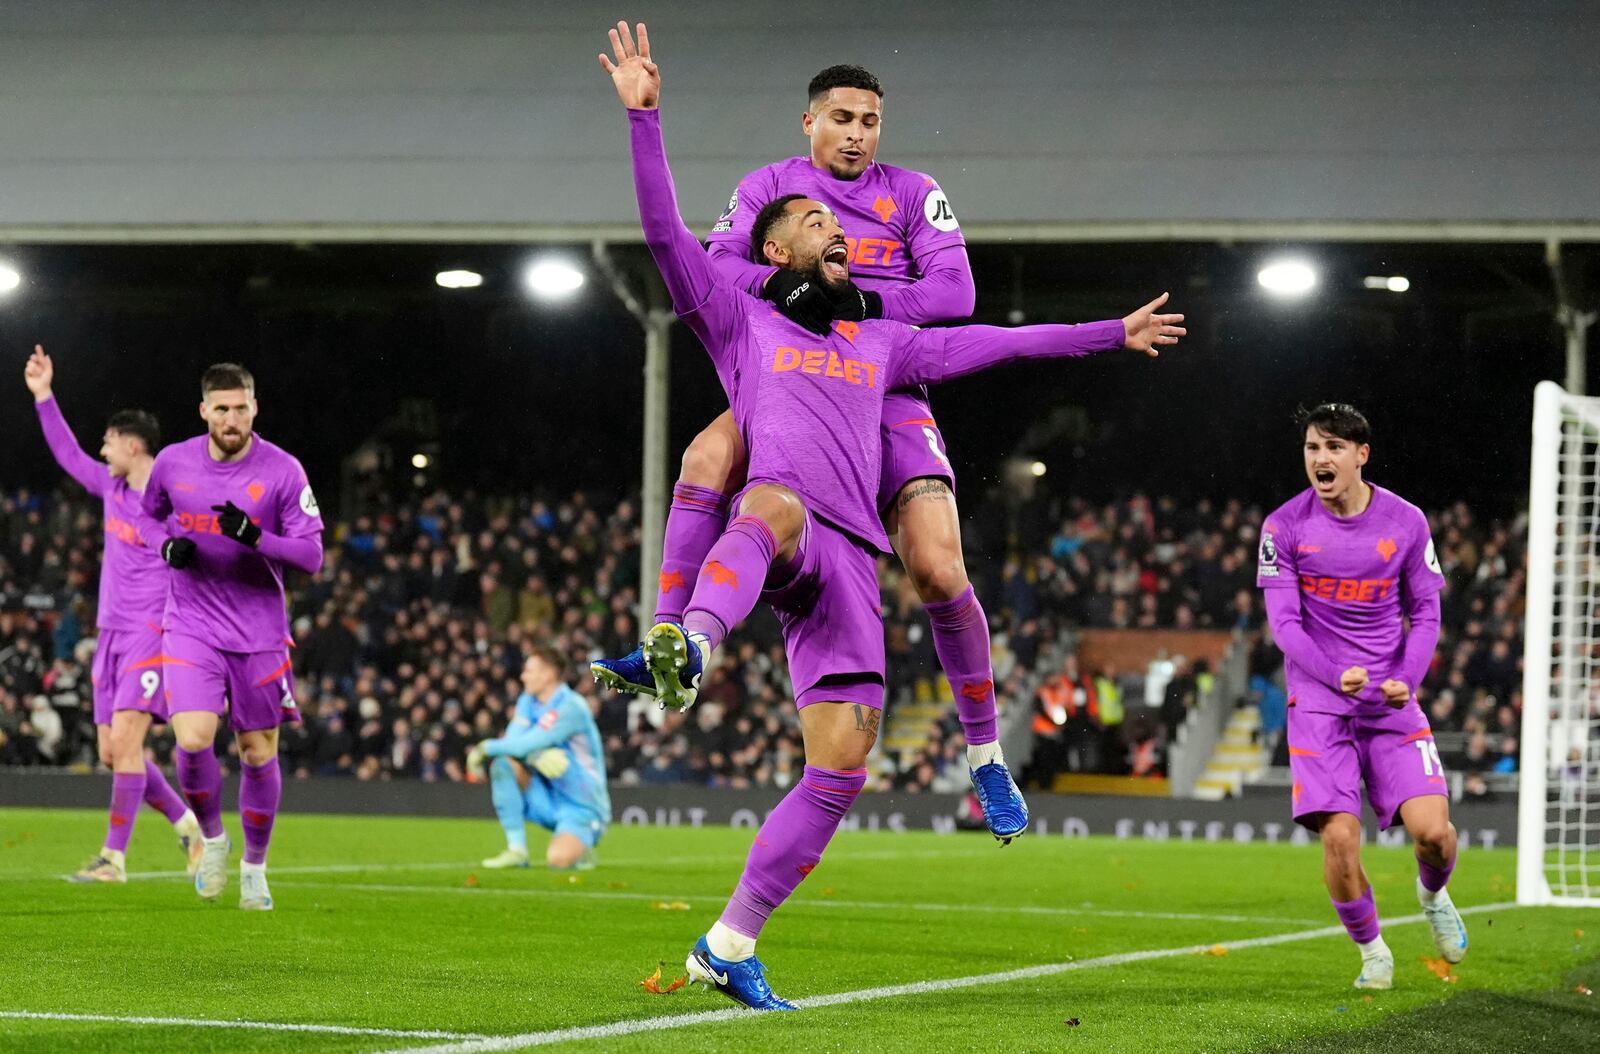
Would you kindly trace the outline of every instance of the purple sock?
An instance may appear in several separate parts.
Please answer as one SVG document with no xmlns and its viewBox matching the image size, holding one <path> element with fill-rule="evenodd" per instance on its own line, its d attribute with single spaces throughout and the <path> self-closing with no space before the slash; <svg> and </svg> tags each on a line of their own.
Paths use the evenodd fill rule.
<svg viewBox="0 0 1600 1054">
<path fill-rule="evenodd" d="M 281 772 L 278 759 L 274 757 L 260 766 L 241 763 L 240 813 L 245 843 L 243 861 L 250 864 L 264 864 L 281 795 Z"/>
<path fill-rule="evenodd" d="M 866 769 L 839 771 L 805 765 L 802 778 L 772 812 L 757 833 L 740 880 L 719 921 L 746 937 L 756 938 L 770 915 L 815 867 L 838 826 L 866 782 Z"/>
<path fill-rule="evenodd" d="M 1430 864 L 1419 856 L 1417 860 L 1420 880 L 1424 888 L 1430 892 L 1435 893 L 1444 888 L 1448 881 L 1457 859 L 1453 856 L 1441 867 Z"/>
<path fill-rule="evenodd" d="M 754 609 L 778 550 L 775 535 L 765 522 L 755 517 L 741 516 L 733 519 L 708 554 L 700 573 L 690 605 L 684 616 L 683 625 L 688 632 L 705 634 L 713 649 Z"/>
<path fill-rule="evenodd" d="M 1348 902 L 1332 901 L 1337 913 L 1352 939 L 1359 944 L 1367 943 L 1380 936 L 1380 925 L 1373 892 L 1369 886 L 1356 900 Z"/>
<path fill-rule="evenodd" d="M 104 848 L 124 853 L 129 843 L 139 804 L 144 793 L 145 773 L 127 773 L 115 772 L 113 776 L 113 783 L 108 826 Z"/>
<path fill-rule="evenodd" d="M 970 585 L 961 595 L 953 599 L 924 605 L 930 621 L 935 650 L 950 685 L 968 746 L 997 741 L 997 705 L 994 691 L 989 632 L 985 612 Z"/>
<path fill-rule="evenodd" d="M 212 747 L 208 746 L 199 751 L 192 752 L 179 747 L 176 752 L 177 770 L 179 788 L 199 822 L 203 836 L 211 839 L 224 834 L 221 819 L 221 771 Z"/>
<path fill-rule="evenodd" d="M 698 573 L 708 554 L 725 529 L 730 498 L 718 491 L 679 481 L 674 485 L 673 498 L 665 527 L 656 606 L 656 620 L 681 622 L 690 600 Z"/>
<path fill-rule="evenodd" d="M 143 799 L 146 804 L 164 815 L 169 822 L 175 824 L 182 818 L 188 807 L 180 796 L 167 781 L 160 768 L 152 761 L 147 759 L 145 765 Z"/>
</svg>

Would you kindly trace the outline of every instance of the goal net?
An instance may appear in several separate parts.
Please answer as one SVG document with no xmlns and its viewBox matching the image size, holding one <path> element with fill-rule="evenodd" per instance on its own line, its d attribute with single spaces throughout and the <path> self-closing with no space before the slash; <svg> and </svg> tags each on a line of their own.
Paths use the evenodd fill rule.
<svg viewBox="0 0 1600 1054">
<path fill-rule="evenodd" d="M 1574 397 L 1547 380 L 1535 390 L 1528 537 L 1522 733 L 1520 747 L 1517 902 L 1600 906 L 1600 448 L 1600 398 Z"/>
</svg>

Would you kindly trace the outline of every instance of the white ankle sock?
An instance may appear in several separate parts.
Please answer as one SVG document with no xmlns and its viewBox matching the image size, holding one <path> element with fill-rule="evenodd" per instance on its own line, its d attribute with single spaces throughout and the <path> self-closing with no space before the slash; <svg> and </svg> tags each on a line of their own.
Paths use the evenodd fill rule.
<svg viewBox="0 0 1600 1054">
<path fill-rule="evenodd" d="M 719 920 L 710 929 L 707 934 L 707 943 L 713 955 L 726 961 L 737 962 L 750 958 L 755 954 L 756 939 L 737 932 L 728 927 Z"/>
<path fill-rule="evenodd" d="M 1369 942 L 1357 944 L 1363 960 L 1386 957 L 1392 958 L 1392 954 L 1381 935 Z"/>
<path fill-rule="evenodd" d="M 1004 758 L 998 740 L 986 744 L 968 745 L 966 752 L 969 767 L 975 769 L 989 763 L 998 761 L 1004 765 Z"/>
<path fill-rule="evenodd" d="M 1417 891 L 1419 902 L 1423 907 L 1431 907 L 1443 900 L 1448 900 L 1447 886 L 1441 888 L 1437 891 L 1430 891 L 1424 886 L 1419 878 L 1417 882 Z"/>
</svg>

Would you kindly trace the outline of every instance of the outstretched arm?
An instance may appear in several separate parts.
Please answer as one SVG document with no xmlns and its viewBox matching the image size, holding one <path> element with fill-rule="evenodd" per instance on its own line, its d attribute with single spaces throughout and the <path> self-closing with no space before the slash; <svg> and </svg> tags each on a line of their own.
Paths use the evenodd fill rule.
<svg viewBox="0 0 1600 1054">
<path fill-rule="evenodd" d="M 1084 356 L 1128 347 L 1155 358 L 1158 345 L 1174 345 L 1185 333 L 1182 314 L 1155 314 L 1168 298 L 1166 293 L 1124 319 L 1075 325 L 1041 325 L 1010 328 L 979 326 L 909 331 L 890 362 L 888 383 L 892 388 L 917 383 L 938 383 L 993 367 L 1033 359 Z"/>
<path fill-rule="evenodd" d="M 103 498 L 109 477 L 106 466 L 90 456 L 81 448 L 66 422 L 52 391 L 53 363 L 40 344 L 36 346 L 25 367 L 25 383 L 34 397 L 36 410 L 44 436 L 53 456 L 62 469 L 94 496 Z"/>
<path fill-rule="evenodd" d="M 737 294 L 719 282 L 716 270 L 701 245 L 681 219 L 661 134 L 658 109 L 660 88 L 659 68 L 651 58 L 646 25 L 639 23 L 637 47 L 625 22 L 609 33 L 616 61 L 600 54 L 600 65 L 611 77 L 621 102 L 628 108 L 635 189 L 646 243 L 670 293 L 675 313 L 693 328 L 716 361 L 726 353 L 738 320 Z"/>
</svg>

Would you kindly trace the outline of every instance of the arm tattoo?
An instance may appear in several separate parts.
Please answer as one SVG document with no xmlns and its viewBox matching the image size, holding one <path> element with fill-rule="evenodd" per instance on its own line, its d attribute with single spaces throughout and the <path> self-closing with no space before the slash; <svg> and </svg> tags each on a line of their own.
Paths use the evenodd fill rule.
<svg viewBox="0 0 1600 1054">
<path fill-rule="evenodd" d="M 906 486 L 900 493 L 897 503 L 897 508 L 903 509 L 912 501 L 922 497 L 943 498 L 953 498 L 950 489 L 944 481 L 936 479 L 922 479 Z"/>
</svg>

